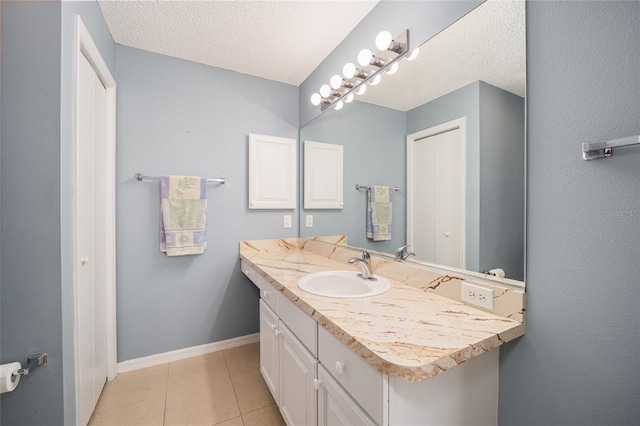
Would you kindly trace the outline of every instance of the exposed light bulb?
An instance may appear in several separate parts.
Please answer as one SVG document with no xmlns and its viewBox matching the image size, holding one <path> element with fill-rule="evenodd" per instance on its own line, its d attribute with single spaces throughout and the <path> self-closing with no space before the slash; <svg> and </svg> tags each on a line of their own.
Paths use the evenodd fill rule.
<svg viewBox="0 0 640 426">
<path fill-rule="evenodd" d="M 373 56 L 373 53 L 368 49 L 364 49 L 359 52 L 358 57 L 358 62 L 361 66 L 365 66 L 369 65 Z"/>
<path fill-rule="evenodd" d="M 419 48 L 414 49 L 406 58 L 409 61 L 411 61 L 418 57 L 419 53 Z"/>
<path fill-rule="evenodd" d="M 349 79 L 354 77 L 356 70 L 356 66 L 352 63 L 347 63 L 343 68 L 343 74 L 345 78 Z"/>
<path fill-rule="evenodd" d="M 335 109 L 338 110 L 342 109 L 343 105 L 344 107 L 344 102 L 341 100 L 339 100 L 336 104 Z"/>
<path fill-rule="evenodd" d="M 330 80 L 330 86 L 334 89 L 339 89 L 341 86 L 342 88 L 342 82 L 343 80 L 341 76 L 336 74 L 337 75 L 332 76 Z"/>
<path fill-rule="evenodd" d="M 320 91 L 319 90 L 321 96 L 325 98 L 329 97 L 331 93 L 331 88 L 329 85 L 325 84 L 326 85 L 321 86 Z"/>
<path fill-rule="evenodd" d="M 358 95 L 362 95 L 366 92 L 366 88 L 367 88 L 366 84 L 361 84 L 357 91 L 355 92 L 357 96 Z"/>
<path fill-rule="evenodd" d="M 354 93 L 352 92 L 348 94 L 344 101 L 345 103 L 349 103 L 353 101 L 354 97 Z"/>
<path fill-rule="evenodd" d="M 322 97 L 321 96 L 319 93 L 314 93 L 311 97 L 311 101 L 312 105 L 316 106 L 320 105 Z"/>
<path fill-rule="evenodd" d="M 377 35 L 376 40 L 376 47 L 380 50 L 387 50 L 392 41 L 392 35 L 387 31 L 382 31 Z"/>
<path fill-rule="evenodd" d="M 382 75 L 378 74 L 369 82 L 370 85 L 375 86 L 379 84 L 381 80 L 381 76 Z"/>
<path fill-rule="evenodd" d="M 398 62 L 394 62 L 385 72 L 390 75 L 391 75 L 397 72 L 397 71 L 399 67 Z"/>
</svg>

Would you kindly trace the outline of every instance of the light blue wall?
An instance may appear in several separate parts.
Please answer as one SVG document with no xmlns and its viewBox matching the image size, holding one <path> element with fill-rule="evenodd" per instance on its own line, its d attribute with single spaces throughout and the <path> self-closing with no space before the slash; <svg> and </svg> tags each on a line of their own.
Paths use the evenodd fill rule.
<svg viewBox="0 0 640 426">
<path fill-rule="evenodd" d="M 640 58 L 640 2 L 532 2 L 527 3 L 527 114 L 527 189 L 527 335 L 501 349 L 499 421 L 504 425 L 640 425 L 640 327 L 638 311 L 640 296 L 640 147 L 615 149 L 612 158 L 587 162 L 581 160 L 581 142 L 640 134 L 640 82 L 637 71 Z"/>
<path fill-rule="evenodd" d="M 2 71 L 1 92 L 2 96 L 1 233 L 1 350 L 0 362 L 26 362 L 26 357 L 32 353 L 49 352 L 49 364 L 21 381 L 16 391 L 2 395 L 2 424 L 63 424 L 62 374 L 63 366 L 60 258 L 60 67 L 60 28 L 61 6 L 56 2 L 2 2 Z"/>
<path fill-rule="evenodd" d="M 466 269 L 479 271 L 480 223 L 480 172 L 479 168 L 480 148 L 479 81 L 470 84 L 413 109 L 407 112 L 407 122 L 406 135 L 462 117 L 466 117 L 466 149 L 467 165 L 466 170 L 465 223 L 466 249 Z"/>
<path fill-rule="evenodd" d="M 117 45 L 116 50 L 116 78 L 118 83 L 117 148 L 117 286 L 118 360 L 122 361 L 258 332 L 258 296 L 256 288 L 242 275 L 238 266 L 238 243 L 242 240 L 297 236 L 297 211 L 248 211 L 248 133 L 298 138 L 298 87 Z M 138 171 L 148 175 L 183 174 L 227 178 L 226 185 L 209 184 L 207 217 L 208 247 L 203 255 L 170 258 L 160 252 L 158 238 L 160 191 L 158 181 L 135 181 L 134 176 Z M 293 228 L 283 229 L 283 214 L 293 215 Z"/>
<path fill-rule="evenodd" d="M 406 233 L 406 183 L 405 168 L 406 160 L 405 125 L 406 120 L 404 112 L 361 102 L 355 101 L 339 111 L 328 111 L 302 129 L 300 139 L 342 145 L 344 152 L 344 208 L 340 210 L 306 210 L 302 212 L 300 232 L 301 236 L 348 235 L 349 245 L 393 254 L 396 248 L 404 244 Z M 394 201 L 393 208 L 392 240 L 375 242 L 366 238 L 366 209 L 367 191 L 355 189 L 355 184 L 399 186 L 402 191 L 391 193 Z M 305 228 L 304 223 L 304 214 L 314 215 L 314 228 Z M 301 152 L 305 148 L 301 144 Z"/>
<path fill-rule="evenodd" d="M 310 98 L 313 93 L 318 91 L 321 85 L 327 84 L 332 75 L 340 73 L 345 63 L 356 62 L 358 52 L 365 47 L 375 50 L 375 38 L 380 31 L 386 30 L 395 35 L 406 29 L 410 29 L 410 38 L 409 47 L 413 49 L 432 37 L 482 3 L 485 0 L 458 0 L 454 1 L 440 0 L 421 1 L 401 0 L 382 0 L 345 39 L 310 75 L 300 86 L 299 108 L 301 126 L 307 123 L 320 114 L 320 107 L 313 106 L 310 102 Z"/>
<path fill-rule="evenodd" d="M 2 395 L 2 422 L 8 424 L 75 424 L 75 386 L 73 348 L 73 290 L 71 278 L 72 234 L 71 186 L 73 177 L 71 144 L 74 125 L 71 120 L 72 54 L 74 46 L 75 14 L 80 14 L 109 67 L 113 70 L 113 43 L 97 2 L 3 2 L 2 69 L 2 263 L 4 267 L 2 271 L 2 362 L 18 360 L 24 362 L 29 353 L 48 352 L 49 364 L 21 381 L 19 388 L 12 393 Z"/>
<path fill-rule="evenodd" d="M 480 152 L 479 165 L 480 177 L 479 270 L 481 271 L 499 268 L 504 269 L 508 278 L 524 281 L 525 211 L 525 120 L 524 99 L 518 96 L 483 82 L 479 82 Z"/>
</svg>

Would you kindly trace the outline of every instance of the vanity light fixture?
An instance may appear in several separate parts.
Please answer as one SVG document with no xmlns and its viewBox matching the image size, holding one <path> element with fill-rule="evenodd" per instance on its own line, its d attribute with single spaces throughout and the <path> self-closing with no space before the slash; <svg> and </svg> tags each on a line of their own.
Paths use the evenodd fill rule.
<svg viewBox="0 0 640 426">
<path fill-rule="evenodd" d="M 355 65 L 352 63 L 347 63 L 343 68 L 343 74 L 345 78 L 349 79 L 354 77 L 357 69 Z"/>
<path fill-rule="evenodd" d="M 417 58 L 419 54 L 419 48 L 414 49 L 406 58 L 409 61 L 411 61 Z"/>
<path fill-rule="evenodd" d="M 394 62 L 385 72 L 386 74 L 391 75 L 396 73 L 399 67 L 398 62 Z"/>
<path fill-rule="evenodd" d="M 326 85 L 321 86 L 319 91 L 321 96 L 324 98 L 328 98 L 331 94 L 331 88 L 329 85 L 325 84 Z"/>
<path fill-rule="evenodd" d="M 398 68 L 398 61 L 408 55 L 409 30 L 405 30 L 394 38 L 386 31 L 380 32 L 376 38 L 376 47 L 380 50 L 375 53 L 368 49 L 364 49 L 360 51 L 357 58 L 359 66 L 349 63 L 345 64 L 342 70 L 342 76 L 337 74 L 331 77 L 329 85 L 325 84 L 320 88 L 319 93 L 314 93 L 311 97 L 311 103 L 315 106 L 320 105 L 322 111 L 334 105 L 338 110 L 343 108 L 344 104 L 353 101 L 355 95 L 363 95 L 366 91 L 367 83 L 375 86 L 380 83 L 382 71 L 392 75 Z"/>
<path fill-rule="evenodd" d="M 400 53 L 405 52 L 407 47 L 405 43 L 397 42 L 393 39 L 391 34 L 387 31 L 382 31 L 377 35 L 376 40 L 376 46 L 380 51 L 389 50 L 393 52 Z"/>
<path fill-rule="evenodd" d="M 312 105 L 316 106 L 320 105 L 320 104 L 322 100 L 322 96 L 318 93 L 314 93 L 311 97 L 310 100 L 312 104 Z"/>
</svg>

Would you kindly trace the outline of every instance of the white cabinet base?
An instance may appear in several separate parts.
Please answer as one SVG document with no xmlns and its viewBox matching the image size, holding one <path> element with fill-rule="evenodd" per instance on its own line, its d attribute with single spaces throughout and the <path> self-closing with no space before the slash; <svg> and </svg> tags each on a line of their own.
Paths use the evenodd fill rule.
<svg viewBox="0 0 640 426">
<path fill-rule="evenodd" d="M 415 383 L 389 378 L 389 425 L 414 425 L 424 426 L 467 425 L 498 425 L 498 393 L 499 351 L 493 350 L 452 368 L 445 372 L 421 382 Z"/>
</svg>

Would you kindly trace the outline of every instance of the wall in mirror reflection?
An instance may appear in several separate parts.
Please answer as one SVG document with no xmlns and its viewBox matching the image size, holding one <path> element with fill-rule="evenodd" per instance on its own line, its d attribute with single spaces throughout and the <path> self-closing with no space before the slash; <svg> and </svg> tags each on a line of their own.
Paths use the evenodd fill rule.
<svg viewBox="0 0 640 426">
<path fill-rule="evenodd" d="M 301 236 L 348 235 L 348 245 L 393 254 L 396 248 L 405 244 L 407 237 L 407 169 L 407 135 L 443 123 L 462 117 L 466 118 L 465 223 L 465 269 L 478 272 L 499 268 L 504 270 L 508 278 L 520 280 L 524 279 L 524 154 L 525 150 L 524 129 L 524 98 L 480 81 L 476 81 L 406 112 L 358 101 L 348 104 L 340 111 L 329 110 L 301 129 L 300 136 L 301 144 L 306 140 L 344 145 L 344 206 L 342 210 L 301 210 Z M 388 241 L 373 241 L 366 236 L 367 191 L 354 189 L 356 184 L 399 186 L 401 191 L 393 192 L 392 238 Z M 304 227 L 306 214 L 314 215 L 313 228 Z M 418 260 L 433 262 L 433 259 L 423 258 Z M 416 219 L 415 226 L 419 226 L 420 220 Z"/>
</svg>

